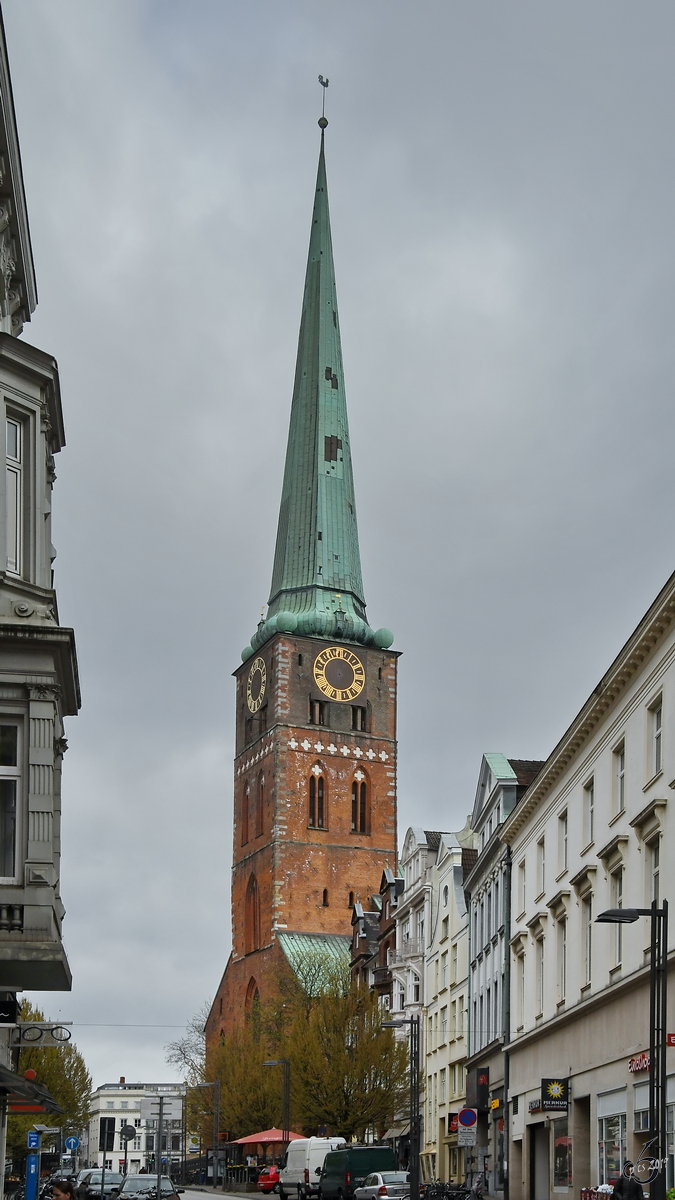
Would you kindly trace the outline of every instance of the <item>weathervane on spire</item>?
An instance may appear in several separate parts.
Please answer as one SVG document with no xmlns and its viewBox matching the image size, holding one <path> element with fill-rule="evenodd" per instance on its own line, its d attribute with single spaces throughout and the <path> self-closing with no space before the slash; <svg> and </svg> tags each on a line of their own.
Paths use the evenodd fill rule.
<svg viewBox="0 0 675 1200">
<path fill-rule="evenodd" d="M 325 90 L 329 85 L 329 80 L 321 75 L 319 75 L 318 80 L 323 88 L 322 99 L 322 115 L 318 123 L 322 130 L 324 130 L 328 123 L 327 119 L 325 117 Z"/>
</svg>

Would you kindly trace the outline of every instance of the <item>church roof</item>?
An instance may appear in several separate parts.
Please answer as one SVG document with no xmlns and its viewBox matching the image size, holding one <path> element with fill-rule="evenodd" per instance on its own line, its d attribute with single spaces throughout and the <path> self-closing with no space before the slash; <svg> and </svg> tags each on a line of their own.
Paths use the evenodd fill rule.
<svg viewBox="0 0 675 1200">
<path fill-rule="evenodd" d="M 278 632 L 388 647 L 394 638 L 387 630 L 373 631 L 367 621 L 361 568 L 328 199 L 324 147 L 324 121 L 322 130 L 283 484 L 268 613 L 241 656 L 245 658 Z"/>
<path fill-rule="evenodd" d="M 304 986 L 310 986 L 313 992 L 317 983 L 327 983 L 335 972 L 349 969 L 351 954 L 351 936 L 345 935 L 314 933 L 277 932 L 277 938 L 291 968 Z M 317 978 L 316 967 L 325 967 L 325 974 L 323 980 Z"/>
</svg>

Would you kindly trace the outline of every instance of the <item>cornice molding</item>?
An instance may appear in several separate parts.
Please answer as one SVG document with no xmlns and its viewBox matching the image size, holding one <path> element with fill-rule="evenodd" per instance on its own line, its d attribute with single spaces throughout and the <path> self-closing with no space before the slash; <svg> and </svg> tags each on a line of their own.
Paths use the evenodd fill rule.
<svg viewBox="0 0 675 1200">
<path fill-rule="evenodd" d="M 643 840 L 661 829 L 661 809 L 665 809 L 668 802 L 666 797 L 654 797 L 628 824 L 635 830 L 638 837 Z"/>
<path fill-rule="evenodd" d="M 570 884 L 574 889 L 578 897 L 584 896 L 588 891 L 592 890 L 595 880 L 595 876 L 597 872 L 597 863 L 590 862 L 585 864 L 575 876 L 570 880 Z"/>
<path fill-rule="evenodd" d="M 597 853 L 597 857 L 602 863 L 606 871 L 610 870 L 618 866 L 623 860 L 625 848 L 629 840 L 628 834 L 617 834 L 603 847 Z"/>
<path fill-rule="evenodd" d="M 576 755 L 593 734 L 609 710 L 626 690 L 651 653 L 675 620 L 675 573 L 673 573 L 638 626 L 598 684 L 545 763 L 540 774 L 524 795 L 511 816 L 504 821 L 501 831 L 501 840 L 510 845 L 540 803 L 555 785 Z"/>
<path fill-rule="evenodd" d="M 561 889 L 545 904 L 555 920 L 559 920 L 562 915 L 568 912 L 570 898 L 571 896 L 569 889 Z"/>
</svg>

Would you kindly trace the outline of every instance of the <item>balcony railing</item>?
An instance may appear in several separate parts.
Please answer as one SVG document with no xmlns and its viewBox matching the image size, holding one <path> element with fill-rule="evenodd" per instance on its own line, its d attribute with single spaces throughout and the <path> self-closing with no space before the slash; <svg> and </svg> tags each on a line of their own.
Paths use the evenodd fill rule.
<svg viewBox="0 0 675 1200">
<path fill-rule="evenodd" d="M 409 938 L 403 940 L 400 946 L 396 950 L 393 959 L 394 962 L 400 963 L 416 957 L 422 957 L 424 953 L 424 944 L 422 939 Z"/>
</svg>

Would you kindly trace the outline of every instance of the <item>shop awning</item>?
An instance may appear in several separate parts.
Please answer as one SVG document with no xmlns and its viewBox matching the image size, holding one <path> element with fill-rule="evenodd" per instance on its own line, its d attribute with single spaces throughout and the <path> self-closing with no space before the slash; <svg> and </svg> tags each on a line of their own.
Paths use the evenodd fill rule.
<svg viewBox="0 0 675 1200">
<path fill-rule="evenodd" d="M 402 1137 L 408 1134 L 410 1128 L 409 1123 L 404 1125 L 391 1127 L 384 1135 L 383 1140 L 385 1141 Z"/>
<path fill-rule="evenodd" d="M 0 1064 L 0 1095 L 6 1095 L 9 1111 L 19 1113 L 39 1113 L 43 1112 L 62 1113 L 65 1112 L 58 1103 L 51 1095 L 47 1088 L 35 1081 L 29 1080 L 5 1067 Z"/>
<path fill-rule="evenodd" d="M 284 1143 L 288 1140 L 293 1140 L 301 1138 L 303 1136 L 288 1130 L 288 1138 L 281 1129 L 272 1128 L 268 1130 L 252 1134 L 238 1139 L 232 1144 L 253 1145 L 260 1145 L 264 1146 L 276 1143 Z"/>
</svg>

